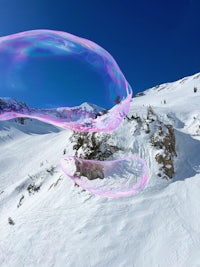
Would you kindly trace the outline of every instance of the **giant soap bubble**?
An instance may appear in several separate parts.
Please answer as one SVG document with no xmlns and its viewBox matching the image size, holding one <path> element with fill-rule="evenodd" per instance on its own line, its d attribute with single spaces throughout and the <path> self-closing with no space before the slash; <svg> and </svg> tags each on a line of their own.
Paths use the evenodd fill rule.
<svg viewBox="0 0 200 267">
<path fill-rule="evenodd" d="M 93 132 L 103 132 L 113 130 L 117 128 L 129 111 L 132 94 L 132 90 L 112 56 L 100 46 L 88 40 L 64 32 L 48 30 L 34 30 L 3 37 L 0 38 L 0 121 L 20 117 L 34 118 L 60 127 L 78 131 Z M 76 183 L 94 194 L 109 197 L 118 197 L 129 196 L 141 190 L 148 181 L 147 168 L 143 160 L 135 156 L 130 156 L 123 159 L 111 161 L 103 161 L 86 160 L 73 157 L 66 157 L 61 160 L 61 165 L 65 174 Z M 92 102 L 89 106 L 87 104 L 79 105 L 83 102 Z"/>
<path fill-rule="evenodd" d="M 134 156 L 130 156 L 118 160 L 106 161 L 86 160 L 75 157 L 63 157 L 61 160 L 61 165 L 63 170 L 66 175 L 83 188 L 97 195 L 115 198 L 122 197 L 126 197 L 134 194 L 138 192 L 143 189 L 146 184 L 148 180 L 147 168 L 145 162 L 141 158 Z"/>
<path fill-rule="evenodd" d="M 27 106 L 19 103 L 16 105 L 9 99 L 5 100 L 3 105 L 0 106 L 0 120 L 5 120 L 17 117 L 25 117 L 38 119 L 61 127 L 79 131 L 97 132 L 98 131 L 108 131 L 116 129 L 127 114 L 129 110 L 132 91 L 130 86 L 112 56 L 104 49 L 95 43 L 90 41 L 65 32 L 48 30 L 33 30 L 2 37 L 0 37 L 0 97 L 9 97 L 21 102 L 25 102 Z M 89 109 L 79 105 L 84 102 L 90 102 L 96 105 Z"/>
</svg>

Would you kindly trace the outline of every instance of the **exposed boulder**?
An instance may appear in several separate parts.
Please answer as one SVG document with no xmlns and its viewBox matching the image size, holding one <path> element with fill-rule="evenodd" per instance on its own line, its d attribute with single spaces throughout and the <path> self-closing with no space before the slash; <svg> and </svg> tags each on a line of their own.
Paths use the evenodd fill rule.
<svg viewBox="0 0 200 267">
<path fill-rule="evenodd" d="M 84 176 L 88 178 L 89 180 L 93 180 L 98 178 L 103 179 L 104 177 L 103 166 L 100 164 L 93 162 L 82 161 L 77 159 L 75 161 L 76 169 L 77 167 L 75 175 L 79 177 Z"/>
</svg>

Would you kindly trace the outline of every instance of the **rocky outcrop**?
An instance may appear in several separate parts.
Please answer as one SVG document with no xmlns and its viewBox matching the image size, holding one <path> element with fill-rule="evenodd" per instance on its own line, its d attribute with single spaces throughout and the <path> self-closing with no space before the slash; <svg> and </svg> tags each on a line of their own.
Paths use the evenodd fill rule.
<svg viewBox="0 0 200 267">
<path fill-rule="evenodd" d="M 155 160 L 159 165 L 159 169 L 158 176 L 164 178 L 169 179 L 173 178 L 175 173 L 174 164 L 174 159 L 177 155 L 176 148 L 176 143 L 174 129 L 172 124 L 168 124 L 163 121 L 159 114 L 156 113 L 151 106 L 147 107 L 146 115 L 140 116 L 138 114 L 134 114 L 130 117 L 126 117 L 126 120 L 131 123 L 132 122 L 136 122 L 136 128 L 135 132 L 139 135 L 143 132 L 146 134 L 149 141 L 154 148 L 154 149 L 158 151 L 155 156 Z"/>
<path fill-rule="evenodd" d="M 127 123 L 127 130 L 130 129 L 133 133 L 134 142 L 137 142 L 137 138 L 144 135 L 143 139 L 147 144 L 150 143 L 154 148 L 155 154 L 152 156 L 158 165 L 158 171 L 157 175 L 162 178 L 169 179 L 173 178 L 175 173 L 174 160 L 177 155 L 176 148 L 176 143 L 174 129 L 172 124 L 167 123 L 163 121 L 163 117 L 156 113 L 152 107 L 148 106 L 146 110 L 146 114 L 140 115 L 136 113 L 129 114 L 125 119 L 125 123 Z M 112 133 L 84 133 L 74 132 L 70 139 L 73 145 L 73 148 L 75 152 L 75 156 L 83 159 L 94 160 L 106 160 L 110 158 L 113 154 L 120 150 L 128 153 L 128 149 L 126 146 L 126 139 L 121 147 L 117 146 L 113 138 Z M 87 173 L 88 179 L 96 179 L 96 176 L 103 178 L 102 172 L 98 170 L 98 175 L 94 174 L 94 177 L 91 176 L 91 173 Z M 79 166 L 77 166 L 77 172 L 83 172 L 83 169 L 79 169 Z M 135 153 L 135 149 L 134 151 L 131 153 Z"/>
<path fill-rule="evenodd" d="M 157 127 L 157 132 L 152 136 L 151 141 L 152 145 L 156 148 L 159 149 L 160 152 L 156 154 L 155 158 L 158 163 L 160 167 L 158 175 L 159 177 L 168 178 L 172 178 L 175 172 L 174 167 L 174 159 L 177 155 L 176 150 L 176 145 L 175 138 L 174 129 L 172 125 L 168 125 L 162 124 Z"/>
<path fill-rule="evenodd" d="M 92 160 L 90 159 L 99 160 L 106 160 L 116 152 L 120 150 L 120 148 L 114 144 L 113 143 L 111 137 L 111 135 L 106 133 L 96 133 L 74 132 L 72 136 L 71 135 L 70 140 L 73 144 L 73 149 L 75 152 L 75 156 L 85 159 Z"/>
<path fill-rule="evenodd" d="M 92 161 L 87 160 L 96 160 L 105 161 L 110 157 L 116 152 L 120 150 L 120 149 L 117 145 L 113 144 L 112 137 L 111 139 L 111 134 L 103 133 L 96 133 L 74 132 L 70 138 L 73 145 L 73 149 L 75 152 L 75 156 L 85 160 L 75 159 L 76 171 L 74 175 L 77 177 L 85 176 L 90 180 L 98 179 L 96 178 L 103 179 L 104 177 L 104 171 L 102 165 Z"/>
</svg>

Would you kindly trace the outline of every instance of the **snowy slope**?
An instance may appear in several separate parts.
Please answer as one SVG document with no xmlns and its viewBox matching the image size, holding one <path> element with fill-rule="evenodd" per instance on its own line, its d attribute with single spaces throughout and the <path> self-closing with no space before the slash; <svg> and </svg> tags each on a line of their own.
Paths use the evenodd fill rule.
<svg viewBox="0 0 200 267">
<path fill-rule="evenodd" d="M 31 266 L 82 267 L 119 267 L 169 267 L 193 267 L 200 266 L 200 259 L 199 255 L 200 247 L 200 144 L 200 73 L 173 83 L 166 84 L 147 90 L 144 95 L 133 99 L 129 117 L 140 118 L 131 120 L 126 119 L 119 129 L 112 133 L 111 140 L 122 149 L 114 154 L 111 158 L 117 158 L 129 154 L 138 154 L 146 160 L 149 168 L 150 180 L 146 188 L 138 194 L 128 198 L 114 199 L 99 198 L 73 185 L 72 181 L 65 177 L 60 168 L 59 161 L 63 153 L 74 155 L 73 145 L 70 140 L 73 133 L 33 120 L 28 120 L 22 125 L 13 120 L 0 123 L 0 256 L 0 266 L 5 267 Z M 160 167 L 155 159 L 155 155 L 162 150 L 152 146 L 150 137 L 156 134 L 158 123 L 165 129 L 163 125 L 173 125 L 176 139 L 176 149 L 177 157 L 173 157 L 175 173 L 172 179 L 162 179 L 156 175 Z M 147 111 L 150 104 L 154 114 L 148 117 Z M 15 222 L 14 226 L 8 223 L 9 216 Z M 194 94 L 194 87 L 199 88 Z M 149 132 L 144 126 L 149 125 Z"/>
<path fill-rule="evenodd" d="M 144 97 L 136 97 L 133 101 L 133 106 L 132 104 L 133 110 L 137 106 L 148 105 L 152 105 L 155 109 L 159 108 L 159 114 L 163 109 L 165 114 L 170 113 L 173 117 L 173 115 L 178 119 L 185 124 L 188 124 L 191 117 L 196 115 L 199 120 L 200 96 L 200 73 L 196 74 L 182 79 L 172 83 L 168 83 L 157 86 L 148 90 L 144 92 Z M 197 92 L 195 94 L 194 90 L 195 86 L 197 88 Z"/>
</svg>

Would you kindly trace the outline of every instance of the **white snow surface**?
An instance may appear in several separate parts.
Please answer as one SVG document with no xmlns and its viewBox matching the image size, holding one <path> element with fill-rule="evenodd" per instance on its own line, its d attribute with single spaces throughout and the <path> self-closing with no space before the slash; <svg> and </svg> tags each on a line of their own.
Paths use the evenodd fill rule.
<svg viewBox="0 0 200 267">
<path fill-rule="evenodd" d="M 96 196 L 84 191 L 79 187 L 75 187 L 72 181 L 66 177 L 61 170 L 59 163 L 65 149 L 66 155 L 75 155 L 69 139 L 72 133 L 35 120 L 26 120 L 24 125 L 19 124 L 15 120 L 0 122 L 0 267 L 9 267 L 116 267 L 195 267 L 200 266 L 200 73 L 194 75 L 172 83 L 167 83 L 145 91 L 144 95 L 133 99 L 129 116 L 133 114 L 145 114 L 147 106 L 151 105 L 163 122 L 172 123 L 175 129 L 177 157 L 175 164 L 175 177 L 171 180 L 163 180 L 156 175 L 158 166 L 154 158 L 156 152 L 144 135 L 135 133 L 134 124 L 129 125 L 126 120 L 113 134 L 113 141 L 128 148 L 125 152 L 116 153 L 116 158 L 132 153 L 137 154 L 144 158 L 148 164 L 150 180 L 145 189 L 132 197 L 116 199 L 109 199 Z M 28 192 L 27 187 L 31 184 L 41 188 L 37 192 Z M 8 223 L 9 216 L 15 222 L 14 226 Z M 199 90 L 194 93 L 194 86 Z"/>
</svg>

